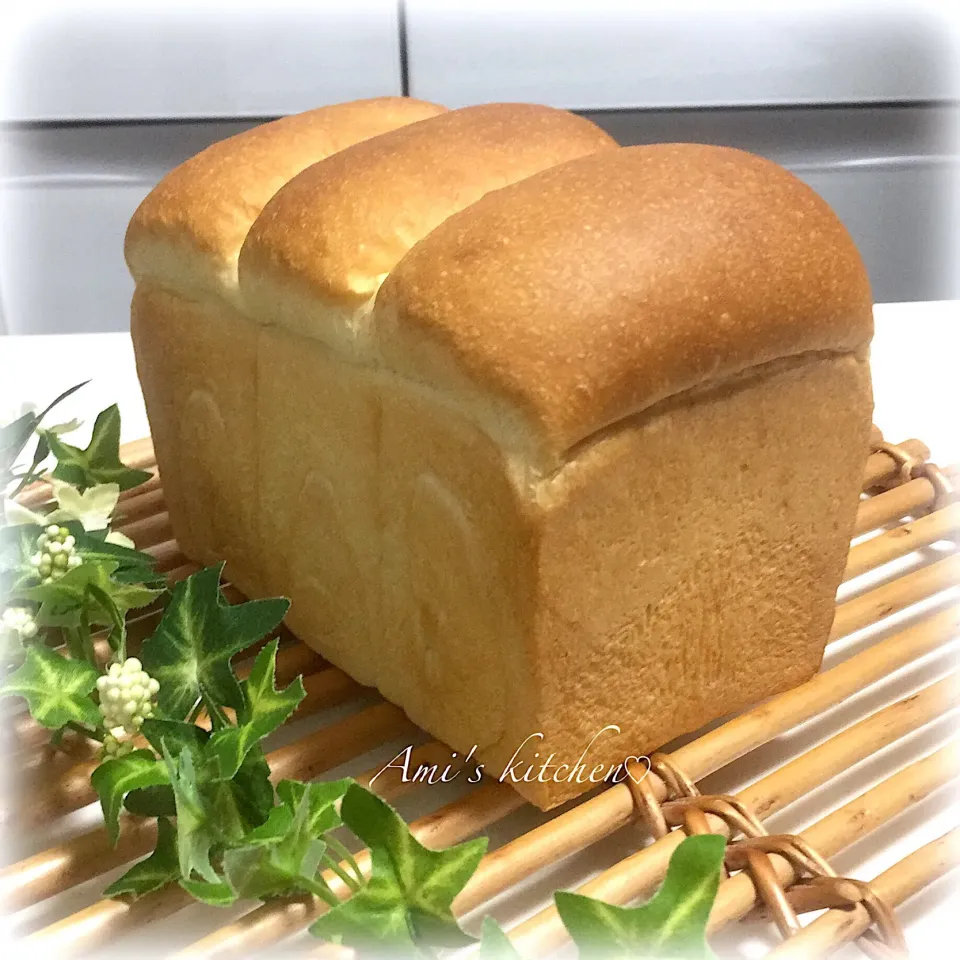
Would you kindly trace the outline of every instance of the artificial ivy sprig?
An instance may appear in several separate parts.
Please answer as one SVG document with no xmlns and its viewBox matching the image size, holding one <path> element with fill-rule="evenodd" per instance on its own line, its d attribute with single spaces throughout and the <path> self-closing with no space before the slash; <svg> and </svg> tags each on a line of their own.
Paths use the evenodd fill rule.
<svg viewBox="0 0 960 960">
<path fill-rule="evenodd" d="M 46 442 L 52 454 L 58 462 L 53 474 L 55 478 L 69 483 L 82 492 L 99 484 L 116 483 L 121 491 L 136 487 L 150 478 L 150 473 L 125 466 L 119 456 L 121 421 L 118 405 L 113 405 L 100 413 L 95 421 L 90 442 L 84 450 L 61 441 L 55 431 L 38 429 L 39 437 Z"/>
</svg>

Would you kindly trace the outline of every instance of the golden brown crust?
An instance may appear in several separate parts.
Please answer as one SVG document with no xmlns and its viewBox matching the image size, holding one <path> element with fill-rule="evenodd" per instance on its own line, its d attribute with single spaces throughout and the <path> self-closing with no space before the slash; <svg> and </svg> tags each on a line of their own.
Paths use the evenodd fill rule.
<svg viewBox="0 0 960 960">
<path fill-rule="evenodd" d="M 374 308 L 373 323 L 384 360 L 397 371 L 462 394 L 465 404 L 494 410 L 500 421 L 517 411 L 530 432 L 529 442 L 550 459 L 590 434 L 665 398 L 771 360 L 813 351 L 843 352 L 861 349 L 872 336 L 872 303 L 867 275 L 849 234 L 824 201 L 796 177 L 771 162 L 735 149 L 689 144 L 631 147 L 564 164 L 489 195 L 441 225 L 409 252 L 385 281 Z"/>
<path fill-rule="evenodd" d="M 615 146 L 615 141 L 591 122 L 562 110 L 527 104 L 489 104 L 452 111 L 353 146 L 302 172 L 275 195 L 252 227 L 240 255 L 240 283 L 246 298 L 260 306 L 272 303 L 278 290 L 288 283 L 325 302 L 357 309 L 376 293 L 380 283 L 411 246 L 441 222 L 489 192 L 563 162 Z"/>
<path fill-rule="evenodd" d="M 169 173 L 141 204 L 130 223 L 125 240 L 125 255 L 136 280 L 149 278 L 191 288 L 230 295 L 235 284 L 236 258 L 251 224 L 276 191 L 304 168 L 357 142 L 443 112 L 445 107 L 403 97 L 385 97 L 327 106 L 264 124 L 210 146 Z"/>
</svg>

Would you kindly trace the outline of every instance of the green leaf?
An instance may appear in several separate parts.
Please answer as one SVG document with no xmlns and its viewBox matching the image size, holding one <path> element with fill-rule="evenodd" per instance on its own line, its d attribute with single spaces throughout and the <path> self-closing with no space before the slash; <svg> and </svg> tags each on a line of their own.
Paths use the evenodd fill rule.
<svg viewBox="0 0 960 960">
<path fill-rule="evenodd" d="M 521 960 L 521 956 L 507 935 L 492 916 L 488 915 L 483 918 L 480 949 L 477 955 L 481 960 Z"/>
<path fill-rule="evenodd" d="M 309 809 L 309 819 L 308 828 L 311 834 L 315 836 L 325 833 L 341 825 L 343 821 L 337 809 L 337 805 L 354 782 L 350 777 L 338 780 L 309 783 L 291 780 L 282 780 L 277 786 L 277 794 L 282 804 L 293 810 L 297 809 L 306 796 Z"/>
<path fill-rule="evenodd" d="M 243 708 L 243 696 L 230 663 L 232 657 L 269 633 L 281 622 L 290 603 L 282 599 L 252 601 L 232 606 L 224 602 L 219 584 L 222 565 L 207 568 L 185 579 L 174 587 L 170 601 L 154 635 L 144 642 L 141 657 L 144 669 L 161 684 L 157 702 L 161 710 L 175 719 L 185 719 L 203 694 L 208 706 Z"/>
<path fill-rule="evenodd" d="M 385 802 L 357 784 L 352 784 L 345 794 L 341 807 L 341 816 L 345 824 L 370 847 L 371 855 L 371 878 L 357 893 L 312 924 L 311 933 L 328 940 L 337 940 L 355 948 L 382 950 L 385 946 L 395 953 L 412 954 L 417 953 L 417 944 L 424 941 L 438 947 L 461 946 L 473 941 L 460 928 L 451 911 L 451 903 L 473 874 L 486 849 L 486 838 L 467 842 L 443 851 L 430 851 L 418 842 L 400 816 Z"/>
<path fill-rule="evenodd" d="M 72 722 L 97 728 L 101 721 L 99 711 L 90 696 L 96 685 L 98 673 L 90 664 L 77 660 L 72 660 L 42 646 L 32 646 L 26 649 L 25 662 L 0 685 L 0 696 L 19 695 L 27 701 L 31 714 L 38 723 L 50 729 L 58 729 Z"/>
<path fill-rule="evenodd" d="M 153 717 L 145 719 L 140 732 L 160 756 L 166 747 L 172 757 L 177 758 L 184 749 L 201 750 L 208 741 L 210 736 L 209 732 L 191 723 Z"/>
<path fill-rule="evenodd" d="M 206 751 L 217 767 L 219 779 L 231 779 L 236 773 L 249 751 L 284 722 L 295 710 L 306 694 L 299 676 L 281 692 L 275 688 L 275 675 L 276 657 L 279 641 L 275 639 L 258 653 L 248 679 L 243 686 L 244 703 L 240 726 L 223 728 L 212 735 Z"/>
<path fill-rule="evenodd" d="M 90 443 L 85 450 L 66 443 L 51 431 L 41 431 L 58 463 L 52 476 L 78 487 L 81 491 L 102 483 L 117 483 L 122 491 L 135 487 L 149 479 L 151 473 L 126 467 L 120 460 L 119 453 L 121 420 L 118 407 L 113 405 L 100 413 L 95 421 Z"/>
<path fill-rule="evenodd" d="M 106 829 L 112 845 L 116 845 L 119 834 L 119 816 L 125 797 L 132 791 L 148 787 L 160 786 L 170 783 L 167 769 L 150 750 L 135 750 L 128 755 L 104 761 L 96 768 L 91 776 L 91 783 L 100 799 Z"/>
<path fill-rule="evenodd" d="M 138 862 L 104 890 L 104 897 L 112 898 L 124 895 L 140 897 L 178 880 L 180 875 L 176 846 L 176 830 L 167 818 L 159 818 L 158 823 L 158 837 L 155 850 L 150 856 Z"/>
<path fill-rule="evenodd" d="M 172 788 L 168 785 L 161 785 L 136 789 L 129 792 L 123 802 L 124 808 L 130 813 L 138 816 L 151 818 L 158 817 L 174 817 L 176 813 L 175 801 Z"/>
<path fill-rule="evenodd" d="M 164 743 L 163 748 L 163 758 L 174 794 L 177 817 L 177 850 L 181 877 L 189 882 L 194 872 L 209 883 L 216 884 L 222 882 L 211 864 L 211 851 L 219 839 L 219 833 L 200 791 L 196 777 L 194 751 L 186 748 L 175 758 Z"/>
<path fill-rule="evenodd" d="M 82 524 L 77 521 L 70 521 L 62 525 L 67 527 L 75 538 L 76 548 L 83 557 L 85 562 L 95 562 L 105 564 L 113 564 L 112 577 L 119 584 L 143 584 L 157 590 L 165 589 L 165 578 L 155 570 L 156 559 L 149 554 L 118 544 L 108 542 L 104 539 L 108 534 L 109 530 L 93 531 L 84 531 Z"/>
<path fill-rule="evenodd" d="M 212 882 L 201 880 L 190 880 L 180 879 L 180 886 L 188 893 L 196 899 L 208 905 L 222 907 L 231 906 L 237 899 L 237 895 L 226 881 Z"/>
<path fill-rule="evenodd" d="M 273 808 L 267 821 L 245 837 L 242 845 L 224 853 L 224 868 L 228 880 L 239 897 L 251 899 L 261 899 L 305 892 L 332 897 L 325 883 L 317 875 L 318 867 L 326 848 L 324 833 L 341 822 L 334 806 L 353 781 L 343 780 L 325 783 L 306 784 L 295 781 L 282 781 L 277 790 L 282 805 Z"/>
<path fill-rule="evenodd" d="M 641 907 L 623 908 L 572 893 L 556 892 L 555 900 L 559 915 L 584 958 L 635 957 L 670 958 L 708 958 L 713 956 L 706 943 L 705 935 L 708 918 L 718 889 L 726 839 L 717 835 L 704 834 L 685 838 L 673 853 L 664 882 L 655 896 Z"/>
<path fill-rule="evenodd" d="M 192 724 L 152 717 L 145 720 L 140 732 L 158 755 L 163 755 L 164 746 L 175 759 L 183 750 L 189 748 L 200 751 L 209 738 L 209 732 Z M 122 803 L 125 809 L 134 814 L 147 817 L 176 816 L 175 800 L 172 786 L 166 781 L 163 785 L 131 790 Z"/>
<path fill-rule="evenodd" d="M 86 615 L 87 623 L 116 626 L 118 619 L 125 617 L 127 611 L 150 604 L 160 592 L 142 586 L 116 583 L 111 577 L 117 566 L 112 562 L 99 563 L 87 560 L 57 579 L 22 591 L 22 595 L 27 599 L 40 604 L 37 619 L 38 624 L 48 626 L 79 626 Z"/>
</svg>

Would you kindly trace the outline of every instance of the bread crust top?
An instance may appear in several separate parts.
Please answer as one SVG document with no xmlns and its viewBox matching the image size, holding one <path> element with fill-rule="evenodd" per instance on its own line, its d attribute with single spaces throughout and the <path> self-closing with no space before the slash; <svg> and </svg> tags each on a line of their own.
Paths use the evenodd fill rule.
<svg viewBox="0 0 960 960">
<path fill-rule="evenodd" d="M 563 110 L 529 104 L 488 104 L 458 109 L 351 146 L 306 169 L 277 192 L 254 223 L 240 253 L 240 287 L 256 299 L 255 288 L 275 290 L 290 282 L 325 306 L 351 310 L 361 308 L 411 246 L 453 214 L 490 192 L 560 163 L 618 145 L 594 123 Z M 327 339 L 324 329 L 315 330 L 316 337 Z"/>
<path fill-rule="evenodd" d="M 404 97 L 382 97 L 328 106 L 269 122 L 214 144 L 172 170 L 140 204 L 127 229 L 124 254 L 135 280 L 150 279 L 172 288 L 235 298 L 238 254 L 252 224 L 274 193 L 304 168 L 362 140 L 444 112 L 443 106 Z"/>
<path fill-rule="evenodd" d="M 792 174 L 772 162 L 736 149 L 693 144 L 665 144 L 624 148 L 569 162 L 490 194 L 444 222 L 410 250 L 382 285 L 372 317 L 378 351 L 388 367 L 456 396 L 482 420 L 512 424 L 515 444 L 541 459 L 553 460 L 596 431 L 669 397 L 771 361 L 811 352 L 854 352 L 865 348 L 872 335 L 872 300 L 866 271 L 849 233 L 823 199 Z"/>
</svg>

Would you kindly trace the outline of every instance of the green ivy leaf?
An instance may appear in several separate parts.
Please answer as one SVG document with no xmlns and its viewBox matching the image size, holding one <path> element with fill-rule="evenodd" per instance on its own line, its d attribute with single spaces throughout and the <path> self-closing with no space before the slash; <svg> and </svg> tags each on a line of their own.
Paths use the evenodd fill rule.
<svg viewBox="0 0 960 960">
<path fill-rule="evenodd" d="M 192 724 L 158 718 L 148 718 L 144 722 L 140 732 L 158 755 L 162 755 L 164 746 L 175 759 L 185 749 L 201 750 L 209 738 L 209 732 Z M 129 792 L 123 802 L 123 806 L 131 813 L 142 816 L 175 816 L 176 808 L 172 785 L 165 781 L 163 785 L 140 788 Z"/>
<path fill-rule="evenodd" d="M 24 662 L 0 686 L 0 696 L 17 695 L 24 698 L 34 719 L 48 729 L 58 729 L 72 722 L 98 728 L 102 717 L 90 696 L 95 687 L 98 674 L 95 668 L 83 661 L 68 659 L 53 651 L 41 646 L 27 647 Z"/>
<path fill-rule="evenodd" d="M 164 817 L 158 820 L 158 837 L 155 850 L 150 856 L 138 862 L 104 890 L 104 897 L 111 898 L 127 895 L 137 898 L 178 880 L 180 876 L 176 845 L 176 830 L 169 820 Z"/>
<path fill-rule="evenodd" d="M 158 590 L 163 590 L 167 587 L 164 577 L 155 571 L 156 559 L 149 554 L 118 544 L 108 542 L 104 539 L 110 532 L 106 529 L 99 531 L 84 531 L 82 524 L 77 521 L 69 521 L 64 524 L 75 538 L 77 548 L 86 563 L 92 562 L 104 564 L 113 564 L 112 577 L 119 584 L 143 584 Z"/>
<path fill-rule="evenodd" d="M 177 758 L 184 749 L 192 749 L 196 752 L 201 750 L 208 741 L 210 736 L 209 732 L 191 723 L 161 718 L 152 717 L 145 720 L 140 732 L 159 756 L 166 748 L 173 758 Z"/>
<path fill-rule="evenodd" d="M 353 781 L 347 779 L 339 781 L 307 784 L 296 781 L 282 781 L 277 792 L 281 803 L 271 811 L 267 821 L 245 837 L 242 845 L 224 853 L 224 867 L 227 879 L 240 898 L 261 899 L 305 892 L 329 896 L 329 891 L 322 879 L 317 876 L 318 866 L 327 846 L 322 836 L 341 822 L 335 806 Z"/>
<path fill-rule="evenodd" d="M 385 802 L 357 784 L 352 784 L 345 794 L 341 807 L 342 820 L 371 849 L 371 877 L 361 889 L 312 925 L 311 933 L 326 940 L 338 940 L 355 948 L 381 950 L 387 946 L 392 952 L 411 954 L 418 953 L 417 944 L 425 941 L 437 947 L 461 946 L 473 941 L 461 931 L 451 911 L 451 903 L 473 874 L 486 849 L 486 838 L 467 842 L 443 851 L 430 851 L 418 842 L 400 816 Z"/>
<path fill-rule="evenodd" d="M 58 463 L 52 475 L 77 487 L 82 491 L 102 483 L 117 483 L 122 491 L 135 487 L 149 479 L 151 474 L 145 471 L 128 468 L 121 462 L 119 454 L 121 421 L 118 407 L 114 404 L 100 413 L 95 422 L 90 442 L 85 450 L 63 442 L 55 433 L 47 430 L 38 431 L 47 442 Z"/>
<path fill-rule="evenodd" d="M 159 708 L 175 719 L 185 719 L 202 695 L 209 704 L 243 709 L 242 693 L 231 666 L 232 657 L 275 629 L 282 620 L 289 605 L 285 599 L 252 601 L 231 606 L 224 601 L 219 585 L 222 564 L 201 570 L 177 584 L 156 632 L 142 645 L 141 660 L 148 673 L 160 682 Z"/>
<path fill-rule="evenodd" d="M 163 759 L 174 794 L 177 817 L 177 851 L 181 877 L 189 881 L 195 872 L 202 878 L 212 884 L 218 884 L 222 882 L 211 864 L 211 850 L 219 840 L 219 833 L 200 791 L 196 776 L 196 765 L 193 750 L 184 748 L 176 758 L 163 743 Z"/>
<path fill-rule="evenodd" d="M 556 892 L 555 901 L 561 918 L 583 958 L 639 957 L 660 958 L 709 958 L 714 956 L 706 944 L 705 933 L 708 919 L 718 889 L 726 839 L 718 835 L 705 834 L 685 838 L 673 853 L 664 882 L 655 896 L 641 907 L 624 908 L 568 892 Z"/>
<path fill-rule="evenodd" d="M 79 626 L 85 615 L 87 623 L 116 626 L 118 619 L 126 617 L 127 611 L 149 605 L 161 592 L 140 585 L 116 583 L 112 578 L 117 564 L 86 561 L 48 584 L 43 584 L 23 591 L 23 597 L 40 604 L 36 622 L 45 626 Z"/>
<path fill-rule="evenodd" d="M 341 826 L 343 822 L 336 806 L 354 782 L 351 778 L 344 778 L 339 780 L 308 783 L 292 780 L 282 780 L 277 786 L 277 794 L 282 804 L 292 811 L 299 808 L 302 801 L 306 798 L 309 810 L 308 830 L 314 837 Z"/>
<path fill-rule="evenodd" d="M 211 737 L 206 751 L 214 761 L 220 779 L 232 779 L 250 750 L 288 719 L 305 696 L 302 680 L 299 676 L 282 691 L 278 691 L 275 686 L 276 657 L 279 641 L 275 639 L 258 653 L 247 681 L 243 684 L 244 700 L 240 725 L 223 728 Z"/>
<path fill-rule="evenodd" d="M 226 881 L 212 882 L 201 880 L 190 880 L 180 879 L 180 886 L 188 893 L 196 899 L 208 905 L 222 907 L 231 906 L 237 899 L 237 895 Z"/>
<path fill-rule="evenodd" d="M 119 834 L 119 815 L 126 796 L 132 791 L 169 784 L 168 770 L 151 751 L 144 749 L 135 751 L 125 756 L 107 760 L 100 764 L 91 775 L 91 783 L 100 799 L 106 829 L 112 845 L 116 844 Z"/>
<path fill-rule="evenodd" d="M 488 915 L 483 918 L 481 937 L 481 945 L 477 956 L 482 960 L 522 960 L 521 956 L 507 935 L 492 916 Z"/>
</svg>

